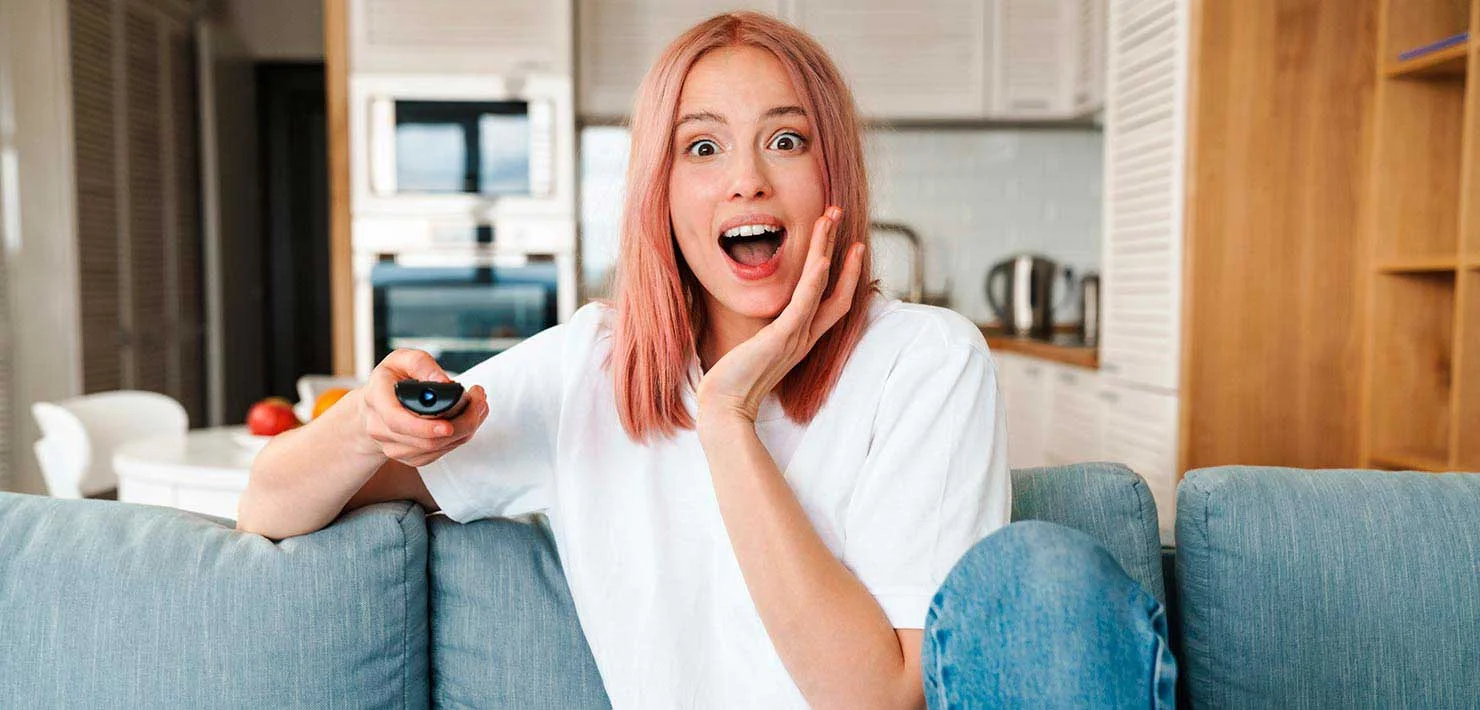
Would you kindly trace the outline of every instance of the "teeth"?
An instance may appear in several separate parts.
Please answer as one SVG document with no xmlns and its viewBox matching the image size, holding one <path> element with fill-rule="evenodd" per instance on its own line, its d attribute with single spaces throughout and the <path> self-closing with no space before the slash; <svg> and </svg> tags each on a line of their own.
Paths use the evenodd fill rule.
<svg viewBox="0 0 1480 710">
<path fill-rule="evenodd" d="M 747 236 L 755 236 L 764 233 L 775 233 L 781 231 L 780 227 L 768 225 L 744 225 L 733 228 L 724 232 L 723 236 L 729 238 Z"/>
</svg>

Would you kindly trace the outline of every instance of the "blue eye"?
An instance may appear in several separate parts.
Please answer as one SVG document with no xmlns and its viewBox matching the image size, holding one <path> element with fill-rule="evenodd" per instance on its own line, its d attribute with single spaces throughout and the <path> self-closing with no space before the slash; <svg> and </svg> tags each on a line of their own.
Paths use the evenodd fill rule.
<svg viewBox="0 0 1480 710">
<path fill-rule="evenodd" d="M 714 155 L 717 150 L 717 145 L 712 140 L 706 139 L 701 139 L 689 145 L 686 149 L 686 153 L 700 157 L 708 157 Z M 696 155 L 693 149 L 703 144 L 708 144 L 713 147 L 710 152 Z"/>
<path fill-rule="evenodd" d="M 784 150 L 793 150 L 798 149 L 805 144 L 805 139 L 798 133 L 792 131 L 788 131 L 777 135 L 772 141 L 773 145 L 777 145 L 779 149 Z M 789 148 L 779 147 L 779 142 L 784 139 L 790 140 L 793 145 Z"/>
</svg>

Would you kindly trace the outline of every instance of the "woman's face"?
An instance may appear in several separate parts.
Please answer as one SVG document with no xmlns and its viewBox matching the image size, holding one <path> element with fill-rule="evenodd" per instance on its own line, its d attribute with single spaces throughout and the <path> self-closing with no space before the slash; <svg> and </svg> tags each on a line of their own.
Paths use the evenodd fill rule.
<svg viewBox="0 0 1480 710">
<path fill-rule="evenodd" d="M 671 222 L 683 257 L 704 288 L 710 317 L 723 317 L 730 313 L 752 319 L 773 319 L 788 303 L 801 275 L 813 226 L 824 210 L 823 169 L 814 131 L 779 60 L 763 49 L 746 46 L 713 50 L 692 65 L 680 95 L 670 180 Z"/>
</svg>

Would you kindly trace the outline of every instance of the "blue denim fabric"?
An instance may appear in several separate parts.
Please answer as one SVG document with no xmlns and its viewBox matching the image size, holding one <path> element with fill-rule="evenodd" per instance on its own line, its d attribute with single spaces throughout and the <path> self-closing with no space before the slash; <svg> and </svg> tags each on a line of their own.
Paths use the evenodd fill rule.
<svg viewBox="0 0 1480 710">
<path fill-rule="evenodd" d="M 1004 527 L 973 546 L 954 567 L 932 601 L 925 624 L 921 660 L 927 704 L 933 710 L 951 708 L 1174 708 L 1176 665 L 1168 641 L 1165 606 L 1133 580 L 1105 549 L 1087 534 L 1053 523 L 1025 520 Z"/>
<path fill-rule="evenodd" d="M 1159 600 L 1166 602 L 1158 531 L 1159 523 L 1155 503 L 1145 480 L 1124 465 L 1112 463 L 1083 463 L 1066 466 L 1022 469 L 1012 471 L 1012 521 L 1041 520 L 1065 526 L 1089 534 L 1122 566 L 1128 575 Z"/>
</svg>

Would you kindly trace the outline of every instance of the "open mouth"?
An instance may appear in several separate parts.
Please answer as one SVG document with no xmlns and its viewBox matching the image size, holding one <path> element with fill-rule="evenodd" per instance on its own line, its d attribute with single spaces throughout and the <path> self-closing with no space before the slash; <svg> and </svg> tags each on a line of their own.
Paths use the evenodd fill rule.
<svg viewBox="0 0 1480 710">
<path fill-rule="evenodd" d="M 719 241 L 720 245 L 732 260 L 739 264 L 750 267 L 760 266 L 770 261 L 780 249 L 785 240 L 786 234 L 785 228 L 777 226 L 755 227 L 741 227 L 721 235 Z"/>
</svg>

